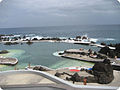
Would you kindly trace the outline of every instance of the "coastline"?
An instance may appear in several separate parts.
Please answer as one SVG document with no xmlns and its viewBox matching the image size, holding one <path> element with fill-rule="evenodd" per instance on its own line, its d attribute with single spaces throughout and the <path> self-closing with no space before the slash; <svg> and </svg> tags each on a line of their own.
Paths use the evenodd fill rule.
<svg viewBox="0 0 120 90">
<path fill-rule="evenodd" d="M 93 46 L 100 48 L 106 47 L 107 46 L 99 44 L 87 42 L 76 41 L 72 42 L 74 41 L 68 41 L 60 40 L 62 41 L 54 40 L 30 40 L 31 44 L 34 43 L 45 42 L 58 43 L 68 43 L 75 44 L 86 45 L 91 46 L 95 47 Z M 12 46 L 12 42 L 14 46 L 14 43 L 18 44 L 22 43 L 20 44 L 27 43 L 30 41 L 28 40 L 25 41 L 21 40 L 18 40 L 14 41 L 0 41 L 0 43 L 4 44 L 7 43 L 11 43 Z M 116 48 L 114 47 L 108 46 L 109 48 L 114 50 Z"/>
</svg>

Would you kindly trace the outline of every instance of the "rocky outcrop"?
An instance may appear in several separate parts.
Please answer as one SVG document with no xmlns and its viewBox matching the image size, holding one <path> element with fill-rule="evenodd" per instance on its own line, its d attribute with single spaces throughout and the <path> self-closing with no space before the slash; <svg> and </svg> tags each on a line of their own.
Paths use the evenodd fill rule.
<svg viewBox="0 0 120 90">
<path fill-rule="evenodd" d="M 107 45 L 106 47 L 101 48 L 99 52 L 100 53 L 104 54 L 110 57 L 111 58 L 115 58 L 116 55 L 119 59 L 120 57 L 120 44 L 109 44 L 111 45 Z M 114 47 L 116 48 L 112 50 L 107 46 L 110 46 Z"/>
<path fill-rule="evenodd" d="M 67 77 L 66 76 L 66 80 L 71 81 L 73 81 L 73 85 L 75 82 L 82 82 L 83 80 L 81 76 L 78 75 L 80 74 L 76 73 L 72 75 L 67 74 L 72 77 L 69 78 Z"/>
<path fill-rule="evenodd" d="M 17 42 L 8 42 L 4 43 L 4 45 L 15 45 L 20 43 Z"/>
<path fill-rule="evenodd" d="M 107 55 L 110 50 L 109 47 L 106 46 L 106 47 L 101 48 L 99 52 L 100 53 Z"/>
<path fill-rule="evenodd" d="M 28 42 L 25 43 L 29 45 L 33 44 L 33 41 L 32 43 L 29 39 Z"/>
<path fill-rule="evenodd" d="M 55 76 L 60 77 L 62 76 L 60 75 L 68 74 L 64 72 L 62 73 L 57 72 L 56 71 Z"/>
<path fill-rule="evenodd" d="M 102 62 L 98 63 L 96 63 L 93 67 L 93 74 L 98 83 L 103 84 L 107 84 L 111 82 L 112 82 L 113 78 L 114 80 L 113 69 L 110 63 L 110 60 L 106 59 Z"/>
<path fill-rule="evenodd" d="M 78 82 L 84 82 L 85 77 L 86 78 L 86 82 L 89 83 L 94 83 L 107 84 L 111 82 L 112 82 L 113 78 L 114 80 L 113 69 L 110 63 L 110 60 L 106 59 L 102 62 L 98 63 L 97 63 L 94 65 L 92 70 L 86 71 L 90 74 L 92 74 L 92 77 L 91 75 L 87 77 L 83 76 L 81 76 L 77 73 L 75 73 L 72 75 L 68 73 L 64 72 L 62 73 L 58 73 L 58 71 L 55 75 L 55 76 L 60 77 L 62 76 L 60 75 L 67 75 L 70 77 L 66 77 L 66 80 L 71 81 L 73 81 L 73 83 Z"/>
<path fill-rule="evenodd" d="M 45 71 L 49 71 L 49 70 L 43 67 L 39 66 L 36 66 L 32 69 L 34 70 Z"/>
<path fill-rule="evenodd" d="M 10 52 L 6 50 L 2 50 L 1 52 L 0 50 L 0 54 L 5 54 Z"/>
<path fill-rule="evenodd" d="M 87 83 L 97 83 L 95 78 L 93 76 L 89 76 L 87 77 L 81 76 L 77 73 L 75 73 L 72 75 L 68 73 L 64 72 L 62 73 L 58 73 L 58 71 L 55 75 L 55 76 L 60 77 L 63 75 L 68 75 L 70 77 L 66 77 L 66 80 L 71 81 L 74 83 L 77 82 L 84 82 L 85 77 L 87 79 Z"/>
</svg>

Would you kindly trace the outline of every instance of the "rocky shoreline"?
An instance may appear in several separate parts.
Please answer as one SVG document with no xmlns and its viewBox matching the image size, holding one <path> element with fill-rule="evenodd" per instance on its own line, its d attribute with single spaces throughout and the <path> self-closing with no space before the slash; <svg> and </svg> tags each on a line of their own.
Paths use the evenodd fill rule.
<svg viewBox="0 0 120 90">
<path fill-rule="evenodd" d="M 0 39 L 1 43 L 4 43 L 4 45 L 15 45 L 21 43 L 21 44 L 24 43 L 28 44 L 28 46 L 30 41 L 31 43 L 34 42 L 44 42 L 42 41 L 47 42 L 62 42 L 69 43 L 78 44 L 82 44 L 87 45 L 85 44 L 89 45 L 97 42 L 97 40 L 92 38 L 87 37 L 87 35 L 79 36 L 74 37 L 76 38 L 69 38 L 71 37 L 67 38 L 53 37 L 45 37 L 35 36 L 21 35 L 16 35 L 10 34 L 12 35 L 0 35 Z"/>
</svg>

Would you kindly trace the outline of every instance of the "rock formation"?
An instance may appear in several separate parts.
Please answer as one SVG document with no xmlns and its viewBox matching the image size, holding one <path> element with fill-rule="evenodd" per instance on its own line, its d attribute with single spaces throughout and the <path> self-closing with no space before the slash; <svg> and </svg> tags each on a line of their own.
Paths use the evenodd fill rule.
<svg viewBox="0 0 120 90">
<path fill-rule="evenodd" d="M 101 48 L 99 52 L 100 53 L 107 55 L 110 50 L 109 47 L 106 46 L 106 47 Z"/>
<path fill-rule="evenodd" d="M 49 71 L 49 70 L 40 66 L 36 66 L 32 69 L 34 70 L 45 71 Z"/>
<path fill-rule="evenodd" d="M 102 62 L 98 63 L 97 63 L 94 65 L 92 71 L 93 69 L 93 74 L 98 83 L 103 84 L 107 84 L 111 82 L 114 78 L 113 71 L 113 69 L 110 63 L 110 60 L 106 59 Z"/>
<path fill-rule="evenodd" d="M 90 83 L 94 83 L 107 84 L 111 82 L 112 82 L 113 78 L 114 80 L 113 69 L 110 63 L 110 60 L 106 59 L 102 62 L 96 63 L 93 67 L 93 69 L 91 70 L 89 70 L 89 73 L 87 70 L 88 73 L 94 75 L 92 76 L 87 76 L 89 77 L 81 76 L 77 73 L 75 73 L 72 75 L 68 73 L 62 72 L 64 73 L 58 73 L 58 71 L 55 75 L 55 76 L 60 77 L 61 75 L 65 75 L 65 74 L 69 76 L 70 77 L 66 77 L 66 80 L 71 81 L 73 81 L 73 83 L 78 82 L 83 82 L 86 77 L 86 79 L 87 81 L 85 82 Z"/>
<path fill-rule="evenodd" d="M 2 50 L 1 52 L 0 50 L 0 54 L 5 54 L 10 52 L 6 50 Z"/>
<path fill-rule="evenodd" d="M 81 77 L 77 74 L 79 73 L 75 73 L 73 76 L 72 74 L 70 78 L 66 77 L 66 80 L 71 81 L 73 81 L 73 83 L 77 82 L 81 82 Z"/>
<path fill-rule="evenodd" d="M 120 57 L 120 44 L 109 44 L 111 45 L 107 45 L 107 46 L 100 49 L 99 53 L 101 53 L 107 55 L 111 58 L 115 58 L 116 55 L 119 59 Z M 113 49 L 113 50 L 108 47 L 109 46 L 115 47 L 115 49 Z"/>
<path fill-rule="evenodd" d="M 25 43 L 29 45 L 33 44 L 33 41 L 32 43 L 29 39 L 28 42 Z"/>
</svg>

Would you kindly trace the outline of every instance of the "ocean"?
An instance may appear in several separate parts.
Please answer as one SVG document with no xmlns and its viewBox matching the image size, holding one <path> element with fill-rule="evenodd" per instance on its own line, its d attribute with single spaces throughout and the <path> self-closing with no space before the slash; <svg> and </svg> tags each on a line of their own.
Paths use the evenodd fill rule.
<svg viewBox="0 0 120 90">
<path fill-rule="evenodd" d="M 52 54 L 58 51 L 63 51 L 67 49 L 74 48 L 78 49 L 81 48 L 90 49 L 90 48 L 97 51 L 100 49 L 95 47 L 90 46 L 78 45 L 74 44 L 62 43 L 41 42 L 39 43 L 35 43 L 31 45 L 25 45 L 27 44 L 20 45 L 6 46 L 2 44 L 0 44 L 0 50 L 9 50 L 10 53 L 2 56 L 11 57 L 17 57 L 19 61 L 19 62 L 16 66 L 12 66 L 0 65 L 0 69 L 1 71 L 8 70 L 12 70 L 16 67 L 19 69 L 25 69 L 23 68 L 27 67 L 28 63 L 31 63 L 31 65 L 43 65 L 54 69 L 73 66 L 87 66 L 91 67 L 95 64 L 91 63 L 87 63 L 87 62 L 73 60 L 55 56 Z M 98 41 L 97 43 L 105 42 L 106 43 L 120 43 L 120 25 L 82 25 L 78 26 L 72 25 L 74 26 L 57 26 L 39 27 L 35 27 L 17 28 L 0 28 L 0 34 L 23 34 L 21 35 L 28 34 L 33 34 L 41 36 L 58 37 L 75 37 L 81 35 L 87 34 L 89 38 L 94 38 L 98 39 Z"/>
</svg>

